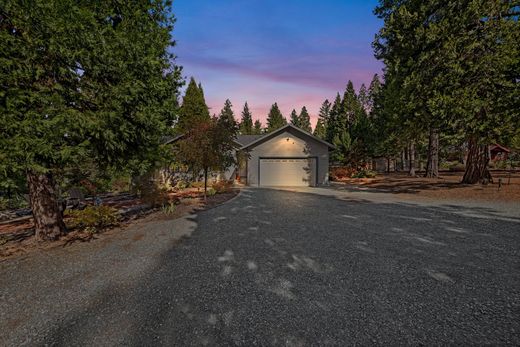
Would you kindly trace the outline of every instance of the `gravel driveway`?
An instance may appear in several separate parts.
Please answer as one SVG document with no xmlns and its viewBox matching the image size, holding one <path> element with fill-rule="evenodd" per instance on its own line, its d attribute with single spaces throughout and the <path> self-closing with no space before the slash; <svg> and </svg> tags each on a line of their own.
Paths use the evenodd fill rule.
<svg viewBox="0 0 520 347">
<path fill-rule="evenodd" d="M 139 224 L 114 237 L 32 255 L 26 258 L 0 263 L 0 345 L 247 345 L 425 345 L 520 344 L 520 217 L 499 215 L 488 209 L 471 209 L 437 205 L 429 206 L 398 202 L 352 199 L 346 194 L 340 197 L 264 189 L 249 189 L 225 205 L 183 219 Z"/>
</svg>

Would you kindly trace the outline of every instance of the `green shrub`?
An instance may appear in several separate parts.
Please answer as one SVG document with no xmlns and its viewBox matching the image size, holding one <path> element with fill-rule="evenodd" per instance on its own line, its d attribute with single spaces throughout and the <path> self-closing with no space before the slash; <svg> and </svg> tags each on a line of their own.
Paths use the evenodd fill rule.
<svg viewBox="0 0 520 347">
<path fill-rule="evenodd" d="M 375 178 L 377 174 L 376 173 L 376 172 L 369 170 L 361 170 L 351 176 L 353 178 Z"/>
<path fill-rule="evenodd" d="M 188 187 L 189 186 L 189 182 L 188 182 L 181 180 L 178 182 L 177 183 L 175 187 L 177 189 L 184 189 Z"/>
<path fill-rule="evenodd" d="M 204 181 L 195 181 L 190 183 L 190 187 L 195 188 L 204 188 Z"/>
<path fill-rule="evenodd" d="M 102 206 L 88 206 L 82 210 L 67 210 L 65 213 L 67 227 L 71 229 L 79 228 L 92 233 L 96 233 L 108 227 L 117 225 L 119 221 L 119 215 L 117 209 L 107 206 L 100 205 Z"/>
<path fill-rule="evenodd" d="M 209 196 L 213 196 L 217 194 L 217 191 L 215 189 L 210 187 L 210 188 L 207 189 L 207 194 L 205 195 Z"/>
<path fill-rule="evenodd" d="M 163 213 L 166 214 L 173 214 L 176 210 L 176 206 L 174 202 L 171 202 L 168 204 L 163 205 L 162 210 Z"/>
</svg>

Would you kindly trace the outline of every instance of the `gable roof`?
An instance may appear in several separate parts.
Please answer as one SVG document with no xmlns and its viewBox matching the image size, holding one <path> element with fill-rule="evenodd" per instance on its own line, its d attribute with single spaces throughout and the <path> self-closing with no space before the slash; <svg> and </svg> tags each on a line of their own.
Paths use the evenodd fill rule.
<svg viewBox="0 0 520 347">
<path fill-rule="evenodd" d="M 185 135 L 184 133 L 173 137 L 165 137 L 163 140 L 163 144 L 169 144 L 177 142 L 179 140 L 180 140 L 185 137 Z M 233 141 L 240 147 L 244 145 L 236 139 Z"/>
<path fill-rule="evenodd" d="M 241 146 L 245 146 L 248 145 L 254 141 L 255 141 L 265 135 L 238 135 L 236 140 Z"/>
<path fill-rule="evenodd" d="M 308 137 L 333 149 L 335 148 L 335 146 L 326 141 L 323 140 L 291 124 L 288 124 L 284 126 L 275 130 L 274 131 L 264 135 L 260 135 L 257 139 L 247 144 L 243 145 L 242 150 L 243 150 L 256 145 L 257 144 L 268 140 L 287 130 L 291 129 L 296 131 Z"/>
<path fill-rule="evenodd" d="M 492 144 L 494 145 L 490 145 L 490 151 L 494 151 L 496 150 L 509 153 L 510 151 L 509 149 L 505 147 L 500 145 L 501 144 Z"/>
</svg>

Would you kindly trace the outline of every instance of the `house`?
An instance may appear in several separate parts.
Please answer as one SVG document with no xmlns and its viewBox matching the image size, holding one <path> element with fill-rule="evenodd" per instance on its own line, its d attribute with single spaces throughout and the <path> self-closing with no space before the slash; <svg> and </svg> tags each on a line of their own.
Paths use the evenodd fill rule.
<svg viewBox="0 0 520 347">
<path fill-rule="evenodd" d="M 329 184 L 329 150 L 334 148 L 334 146 L 295 126 L 288 124 L 269 133 L 258 135 L 239 135 L 235 141 L 238 148 L 234 154 L 238 165 L 216 175 L 214 179 L 237 180 L 250 186 L 317 186 Z M 176 137 L 165 139 L 165 144 L 172 144 L 183 138 L 183 134 Z"/>
<path fill-rule="evenodd" d="M 238 166 L 235 171 L 236 178 L 250 186 L 317 186 L 329 184 L 329 152 L 334 146 L 295 126 L 288 124 L 272 132 L 261 135 L 239 135 L 237 141 L 241 146 L 237 154 L 238 160 Z"/>
<path fill-rule="evenodd" d="M 490 157 L 491 161 L 495 162 L 498 161 L 505 161 L 508 159 L 508 155 L 511 151 L 507 148 L 498 144 L 494 144 L 489 146 Z"/>
</svg>

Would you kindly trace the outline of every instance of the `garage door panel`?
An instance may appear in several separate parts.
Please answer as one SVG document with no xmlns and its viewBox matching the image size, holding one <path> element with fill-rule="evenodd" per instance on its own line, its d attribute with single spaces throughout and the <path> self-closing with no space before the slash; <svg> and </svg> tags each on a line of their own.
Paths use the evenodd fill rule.
<svg viewBox="0 0 520 347">
<path fill-rule="evenodd" d="M 273 158 L 271 159 L 260 159 L 260 185 L 265 186 L 311 186 L 315 184 L 316 166 L 316 162 L 314 158 Z"/>
</svg>

